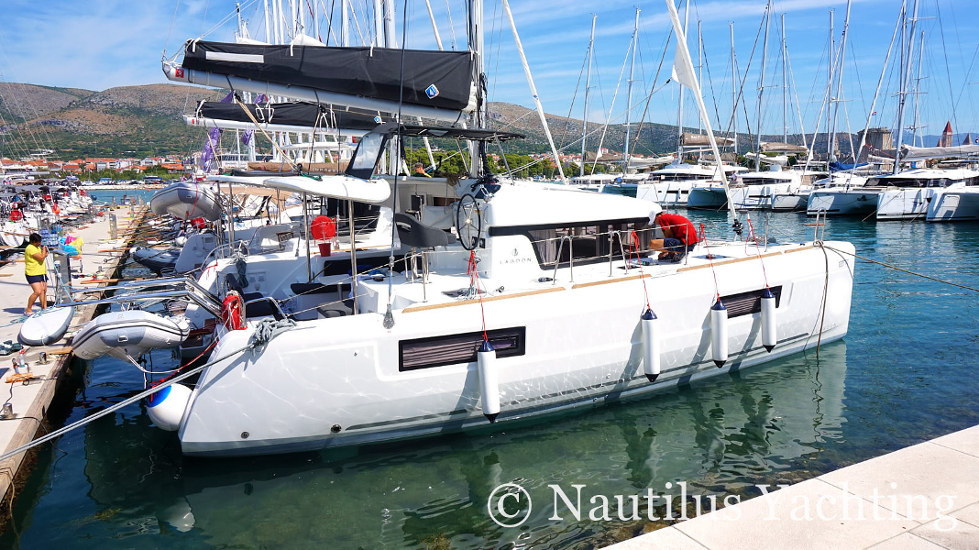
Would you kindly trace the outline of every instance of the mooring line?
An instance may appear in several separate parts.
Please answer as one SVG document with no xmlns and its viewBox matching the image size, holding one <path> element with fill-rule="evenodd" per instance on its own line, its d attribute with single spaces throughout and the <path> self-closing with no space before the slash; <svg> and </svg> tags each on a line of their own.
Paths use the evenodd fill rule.
<svg viewBox="0 0 979 550">
<path fill-rule="evenodd" d="M 934 277 L 906 269 L 890 264 L 876 260 L 853 253 L 827 246 L 825 247 L 837 252 L 852 256 L 858 259 L 874 263 L 892 269 L 920 277 L 941 283 L 957 287 L 979 293 L 979 289 L 945 280 Z"/>
</svg>

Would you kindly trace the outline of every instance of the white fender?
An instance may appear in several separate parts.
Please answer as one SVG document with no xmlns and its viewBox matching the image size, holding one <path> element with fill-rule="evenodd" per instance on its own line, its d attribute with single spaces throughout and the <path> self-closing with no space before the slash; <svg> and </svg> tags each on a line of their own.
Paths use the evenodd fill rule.
<svg viewBox="0 0 979 550">
<path fill-rule="evenodd" d="M 761 306 L 762 345 L 770 353 L 777 343 L 776 304 L 776 299 L 770 289 L 766 287 L 760 299 Z"/>
<path fill-rule="evenodd" d="M 647 308 L 641 317 L 641 322 L 643 353 L 644 373 L 650 382 L 654 382 L 661 372 L 661 349 L 658 331 L 657 330 L 657 318 L 655 314 L 651 309 Z"/>
<path fill-rule="evenodd" d="M 492 424 L 501 410 L 500 402 L 497 360 L 496 351 L 488 341 L 484 340 L 477 354 L 477 362 L 483 413 Z"/>
<path fill-rule="evenodd" d="M 728 358 L 728 319 L 727 310 L 719 298 L 711 308 L 710 315 L 711 343 L 712 358 L 718 368 L 722 367 Z"/>
<path fill-rule="evenodd" d="M 173 384 L 153 394 L 147 399 L 147 412 L 154 425 L 166 431 L 175 431 L 179 428 L 186 407 L 190 400 L 192 393 L 191 389 L 181 384 Z"/>
</svg>

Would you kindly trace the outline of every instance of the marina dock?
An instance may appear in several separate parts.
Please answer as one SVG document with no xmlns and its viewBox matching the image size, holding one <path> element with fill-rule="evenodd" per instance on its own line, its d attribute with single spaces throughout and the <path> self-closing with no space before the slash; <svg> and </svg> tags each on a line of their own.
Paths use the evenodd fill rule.
<svg viewBox="0 0 979 550">
<path fill-rule="evenodd" d="M 1 403 L 11 405 L 12 416 L 0 419 L 0 455 L 15 449 L 45 433 L 45 418 L 71 362 L 70 346 L 66 342 L 77 330 L 100 312 L 99 306 L 90 305 L 77 308 L 65 337 L 50 346 L 27 347 L 23 356 L 29 368 L 29 376 L 15 376 L 13 362 L 17 361 L 19 352 L 0 347 L 0 380 L 5 386 Z M 124 266 L 124 261 L 135 231 L 147 210 L 143 207 L 120 206 L 108 211 L 98 220 L 66 228 L 66 232 L 84 240 L 80 257 L 71 259 L 72 286 L 75 290 L 91 288 L 94 292 L 74 295 L 77 301 L 96 297 L 100 294 L 96 289 L 110 284 Z M 0 342 L 16 343 L 30 289 L 25 279 L 23 253 L 16 253 L 8 258 L 0 267 Z M 26 460 L 30 452 L 15 455 L 0 463 L 0 508 L 9 509 L 16 493 L 10 489 L 20 477 L 27 475 L 31 461 Z M 55 294 L 55 283 L 49 270 L 48 293 L 49 307 Z M 112 238 L 111 216 L 115 216 L 116 238 Z M 40 302 L 36 302 L 34 310 L 40 310 Z"/>
<path fill-rule="evenodd" d="M 874 458 L 780 489 L 770 486 L 769 493 L 608 547 L 617 550 L 630 550 L 680 548 L 717 550 L 751 548 L 875 548 L 965 549 L 979 547 L 979 435 L 979 425 Z"/>
</svg>

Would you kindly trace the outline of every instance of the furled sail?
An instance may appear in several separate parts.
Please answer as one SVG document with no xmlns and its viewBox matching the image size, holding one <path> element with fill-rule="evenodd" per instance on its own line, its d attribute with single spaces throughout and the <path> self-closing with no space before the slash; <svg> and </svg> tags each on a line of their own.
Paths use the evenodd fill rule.
<svg viewBox="0 0 979 550">
<path fill-rule="evenodd" d="M 787 153 L 807 153 L 808 149 L 804 146 L 788 144 L 789 143 L 773 142 L 763 142 L 761 145 L 761 151 L 766 153 L 770 152 Z"/>
<path fill-rule="evenodd" d="M 918 147 L 902 145 L 902 160 L 907 161 L 954 157 L 963 157 L 979 155 L 979 145 L 965 145 L 945 147 Z"/>
<path fill-rule="evenodd" d="M 336 47 L 301 45 L 262 45 L 190 40 L 186 43 L 181 67 L 164 68 L 168 78 L 218 86 L 219 79 L 212 83 L 189 77 L 184 71 L 191 71 L 234 78 L 223 85 L 265 93 L 269 84 L 310 90 L 303 99 L 341 104 L 335 97 L 365 98 L 397 105 L 400 100 L 405 104 L 446 111 L 469 112 L 475 109 L 474 60 L 469 51 L 439 51 L 360 47 Z M 320 99 L 319 93 L 338 95 Z M 299 98 L 299 94 L 283 94 Z"/>
<path fill-rule="evenodd" d="M 689 132 L 683 132 L 681 139 L 681 144 L 684 146 L 701 146 L 710 147 L 710 142 L 709 137 L 705 134 L 697 134 Z M 734 140 L 730 138 L 716 138 L 718 147 L 733 146 Z"/>
</svg>

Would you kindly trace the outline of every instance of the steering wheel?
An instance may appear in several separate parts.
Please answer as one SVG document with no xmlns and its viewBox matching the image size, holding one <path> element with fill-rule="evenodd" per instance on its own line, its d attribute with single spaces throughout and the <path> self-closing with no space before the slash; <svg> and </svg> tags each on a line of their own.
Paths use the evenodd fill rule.
<svg viewBox="0 0 979 550">
<path fill-rule="evenodd" d="M 478 246 L 480 239 L 482 227 L 481 212 L 474 196 L 467 193 L 458 202 L 456 206 L 456 218 L 455 223 L 458 236 L 463 248 L 467 250 L 473 250 Z"/>
</svg>

